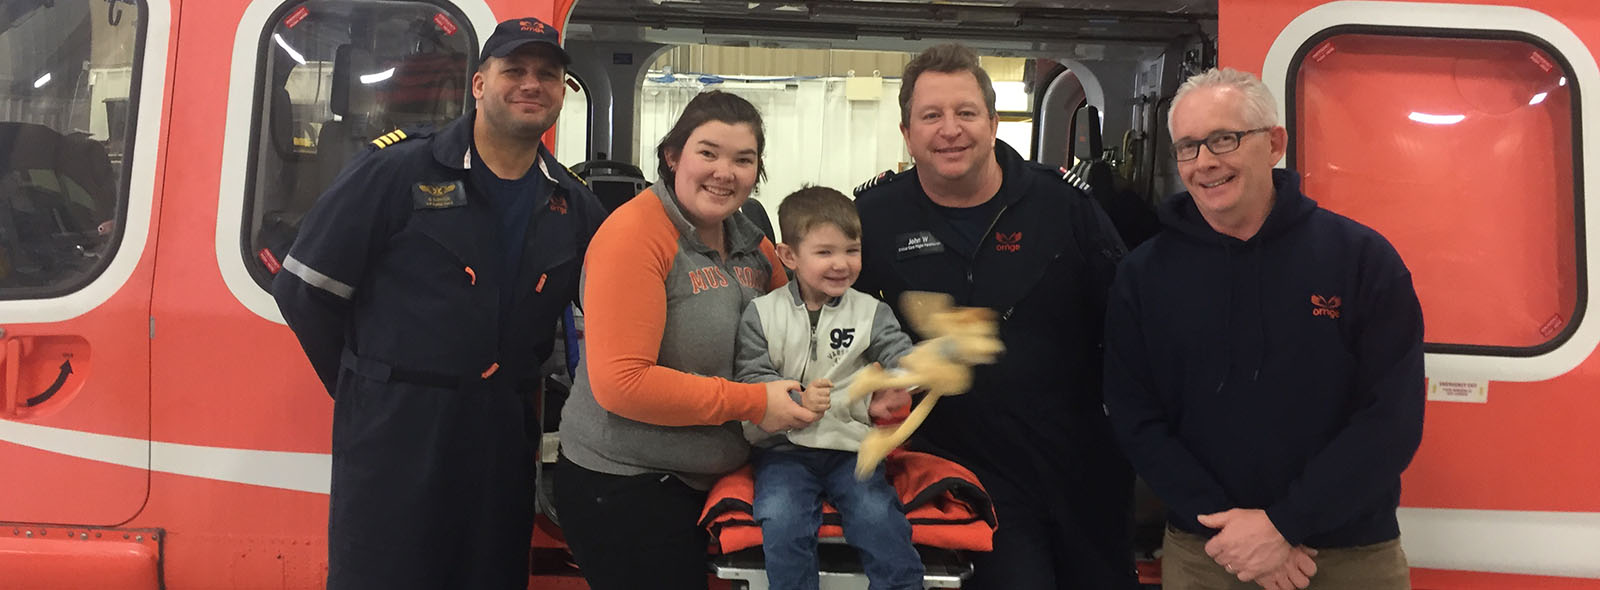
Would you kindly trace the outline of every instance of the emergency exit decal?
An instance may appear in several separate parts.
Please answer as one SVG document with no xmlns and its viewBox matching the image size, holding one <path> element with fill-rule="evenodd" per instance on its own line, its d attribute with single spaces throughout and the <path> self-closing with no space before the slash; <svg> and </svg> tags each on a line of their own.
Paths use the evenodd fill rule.
<svg viewBox="0 0 1600 590">
<path fill-rule="evenodd" d="M 1427 389 L 1427 401 L 1437 401 L 1478 403 L 1487 403 L 1488 380 L 1473 381 L 1469 380 L 1459 380 L 1455 381 L 1434 379 L 1429 378 Z"/>
</svg>

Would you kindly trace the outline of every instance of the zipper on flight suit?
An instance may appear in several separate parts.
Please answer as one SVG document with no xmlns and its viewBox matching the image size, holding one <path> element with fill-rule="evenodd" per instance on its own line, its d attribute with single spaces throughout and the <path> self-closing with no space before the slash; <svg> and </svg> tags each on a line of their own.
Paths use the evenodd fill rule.
<svg viewBox="0 0 1600 590">
<path fill-rule="evenodd" d="M 967 258 L 966 278 L 969 288 L 967 303 L 971 304 L 971 291 L 974 281 L 974 273 L 973 269 L 978 252 L 980 252 L 985 242 L 990 239 L 993 229 L 997 224 L 999 218 L 1009 209 L 1009 204 L 1005 204 L 1001 208 L 993 218 L 974 249 Z"/>
</svg>

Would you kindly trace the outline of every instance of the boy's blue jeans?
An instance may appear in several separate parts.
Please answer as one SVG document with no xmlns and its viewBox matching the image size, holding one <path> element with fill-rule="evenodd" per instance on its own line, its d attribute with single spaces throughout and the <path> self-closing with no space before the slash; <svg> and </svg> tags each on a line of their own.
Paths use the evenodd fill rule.
<svg viewBox="0 0 1600 590">
<path fill-rule="evenodd" d="M 755 497 L 754 516 L 762 528 L 764 554 L 769 586 L 773 590 L 816 590 L 820 585 L 817 551 L 817 533 L 822 521 L 821 505 L 824 498 L 838 510 L 847 542 L 858 550 L 871 590 L 921 590 L 924 572 L 923 564 L 910 539 L 911 530 L 895 490 L 887 482 L 882 464 L 867 481 L 857 481 L 854 475 L 856 453 L 835 450 L 787 447 L 779 450 L 761 450 L 754 458 Z"/>
</svg>

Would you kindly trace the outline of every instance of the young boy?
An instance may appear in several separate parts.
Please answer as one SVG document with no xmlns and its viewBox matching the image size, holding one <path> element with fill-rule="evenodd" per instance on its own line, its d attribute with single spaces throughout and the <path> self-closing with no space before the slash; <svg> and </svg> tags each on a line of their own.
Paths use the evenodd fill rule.
<svg viewBox="0 0 1600 590">
<path fill-rule="evenodd" d="M 807 384 L 800 403 L 823 416 L 806 428 L 770 435 L 746 423 L 745 432 L 758 448 L 754 456 L 755 498 L 754 515 L 762 528 L 768 582 L 772 590 L 816 590 L 819 585 L 817 537 L 824 497 L 839 511 L 846 540 L 859 551 L 871 590 L 921 590 L 924 568 L 910 540 L 910 528 L 896 493 L 886 480 L 882 464 L 866 481 L 857 481 L 853 473 L 857 449 L 876 418 L 888 417 L 911 401 L 905 389 L 879 390 L 869 400 L 847 401 L 848 382 L 858 370 L 876 361 L 888 367 L 909 351 L 912 344 L 887 305 L 851 287 L 860 273 L 860 224 L 853 202 L 835 189 L 812 186 L 785 197 L 777 210 L 783 243 L 776 246 L 777 256 L 795 276 L 787 287 L 754 299 L 745 309 L 738 334 L 735 374 L 739 381 L 755 383 L 791 378 Z"/>
</svg>

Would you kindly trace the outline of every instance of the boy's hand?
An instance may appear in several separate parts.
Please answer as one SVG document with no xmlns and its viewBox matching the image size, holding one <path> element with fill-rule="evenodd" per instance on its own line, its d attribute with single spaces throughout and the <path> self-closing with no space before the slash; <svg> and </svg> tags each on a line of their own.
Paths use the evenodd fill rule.
<svg viewBox="0 0 1600 590">
<path fill-rule="evenodd" d="M 875 423 L 887 421 L 894 418 L 905 408 L 911 404 L 911 396 L 907 388 L 885 388 L 873 392 L 869 407 L 869 416 Z"/>
<path fill-rule="evenodd" d="M 819 413 L 827 411 L 831 406 L 831 392 L 833 385 L 828 379 L 818 379 L 811 382 L 801 394 L 800 404 L 807 409 Z"/>
</svg>

